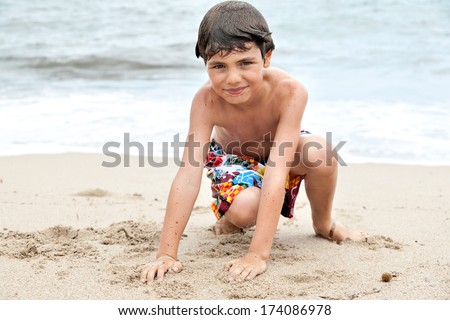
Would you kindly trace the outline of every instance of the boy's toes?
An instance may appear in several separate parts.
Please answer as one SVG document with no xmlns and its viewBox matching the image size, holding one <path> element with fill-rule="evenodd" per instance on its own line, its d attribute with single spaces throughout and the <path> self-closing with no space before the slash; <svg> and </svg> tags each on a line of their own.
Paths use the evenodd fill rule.
<svg viewBox="0 0 450 320">
<path fill-rule="evenodd" d="M 356 241 L 361 242 L 359 241 L 364 241 L 367 237 L 367 235 L 363 232 L 350 229 L 340 224 L 336 224 L 334 234 L 332 240 L 337 241 L 335 242 L 339 243 L 346 240 Z"/>
<path fill-rule="evenodd" d="M 213 232 L 217 235 L 225 234 L 229 234 L 238 232 L 242 232 L 242 229 L 236 226 L 227 220 L 223 218 L 221 218 L 221 219 L 217 221 L 215 225 L 213 227 Z"/>
<path fill-rule="evenodd" d="M 357 231 L 350 229 L 339 223 L 333 222 L 330 228 L 326 231 L 322 231 L 315 228 L 316 234 L 319 236 L 329 240 L 334 241 L 339 244 L 343 241 L 348 240 L 361 242 L 359 241 L 366 241 L 367 237 L 367 234 L 363 232 Z"/>
</svg>

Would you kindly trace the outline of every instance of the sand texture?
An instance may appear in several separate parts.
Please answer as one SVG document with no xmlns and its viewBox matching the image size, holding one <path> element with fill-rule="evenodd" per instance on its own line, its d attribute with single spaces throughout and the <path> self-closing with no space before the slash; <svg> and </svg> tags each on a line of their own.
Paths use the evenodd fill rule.
<svg viewBox="0 0 450 320">
<path fill-rule="evenodd" d="M 281 218 L 267 271 L 252 281 L 241 283 L 230 283 L 224 275 L 223 266 L 227 261 L 244 255 L 251 241 L 253 228 L 239 234 L 216 236 L 210 230 L 216 219 L 209 208 L 210 196 L 208 180 L 204 178 L 199 197 L 181 242 L 179 256 L 185 267 L 180 274 L 169 274 L 164 282 L 145 285 L 139 282 L 139 266 L 153 259 L 157 249 L 169 187 L 177 169 L 175 165 L 163 168 L 139 167 L 135 158 L 129 168 L 105 168 L 101 166 L 102 155 L 65 154 L 4 157 L 0 158 L 0 273 L 2 277 L 0 299 L 450 299 L 450 244 L 450 167 L 402 166 L 398 165 L 358 164 L 341 167 L 334 214 L 337 221 L 370 234 L 364 243 L 348 242 L 338 245 L 315 236 L 311 224 L 310 209 L 303 187 L 296 204 L 296 216 L 290 220 Z M 389 272 L 394 276 L 387 282 L 381 281 L 383 272 Z"/>
</svg>

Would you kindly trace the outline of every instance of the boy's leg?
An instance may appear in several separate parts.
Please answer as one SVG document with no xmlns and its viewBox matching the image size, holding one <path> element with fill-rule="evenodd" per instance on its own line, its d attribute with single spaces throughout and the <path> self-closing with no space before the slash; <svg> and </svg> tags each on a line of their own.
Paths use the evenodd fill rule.
<svg viewBox="0 0 450 320">
<path fill-rule="evenodd" d="M 249 187 L 238 194 L 233 201 L 230 207 L 222 218 L 215 223 L 214 230 L 216 234 L 226 234 L 240 231 L 241 229 L 253 226 L 256 222 L 258 208 L 260 197 L 260 189 L 256 187 Z"/>
<path fill-rule="evenodd" d="M 338 223 L 334 223 L 332 217 L 332 207 L 336 187 L 338 171 L 338 166 L 337 159 L 331 155 L 327 155 L 327 150 L 332 150 L 332 148 L 326 148 L 326 141 L 320 137 L 312 134 L 300 135 L 297 151 L 300 159 L 296 158 L 295 165 L 291 170 L 291 175 L 305 175 L 304 181 L 307 196 L 310 203 L 314 230 L 319 236 L 339 242 L 346 239 L 359 240 L 363 240 L 363 235 L 359 232 L 351 230 Z"/>
</svg>

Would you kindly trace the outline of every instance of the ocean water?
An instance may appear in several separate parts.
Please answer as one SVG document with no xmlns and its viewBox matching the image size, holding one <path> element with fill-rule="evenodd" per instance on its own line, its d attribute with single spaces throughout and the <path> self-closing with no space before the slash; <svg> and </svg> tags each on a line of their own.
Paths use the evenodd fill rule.
<svg viewBox="0 0 450 320">
<path fill-rule="evenodd" d="M 96 0 L 65 1 L 53 0 L 0 0 L 0 155 L 71 152 L 103 152 L 103 146 L 109 142 L 118 142 L 123 146 L 125 132 L 134 141 L 146 145 L 151 142 L 153 155 L 161 155 L 163 143 L 173 141 L 178 134 L 182 140 L 187 130 L 190 102 L 198 87 L 207 79 L 202 60 L 196 59 L 194 51 L 198 26 L 205 12 L 218 1 Z M 450 0 L 353 0 L 333 1 L 329 0 L 277 1 L 251 1 L 265 16 L 273 33 L 276 48 L 271 64 L 286 70 L 302 82 L 309 90 L 309 101 L 301 127 L 320 134 L 331 132 L 335 144 L 346 142 L 339 152 L 345 162 L 378 162 L 412 164 L 450 165 Z"/>
</svg>

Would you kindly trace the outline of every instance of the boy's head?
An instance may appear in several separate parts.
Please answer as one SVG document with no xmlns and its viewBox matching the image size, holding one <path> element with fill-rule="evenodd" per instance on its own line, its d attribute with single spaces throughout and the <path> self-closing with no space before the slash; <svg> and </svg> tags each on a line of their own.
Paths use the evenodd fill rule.
<svg viewBox="0 0 450 320">
<path fill-rule="evenodd" d="M 226 55 L 234 51 L 246 51 L 248 42 L 253 42 L 258 46 L 264 60 L 267 53 L 275 48 L 267 23 L 261 13 L 254 7 L 246 2 L 238 1 L 225 1 L 214 6 L 207 12 L 202 21 L 199 28 L 197 45 L 196 46 L 196 54 L 197 58 L 202 57 L 206 63 L 211 57 L 218 53 Z"/>
</svg>

